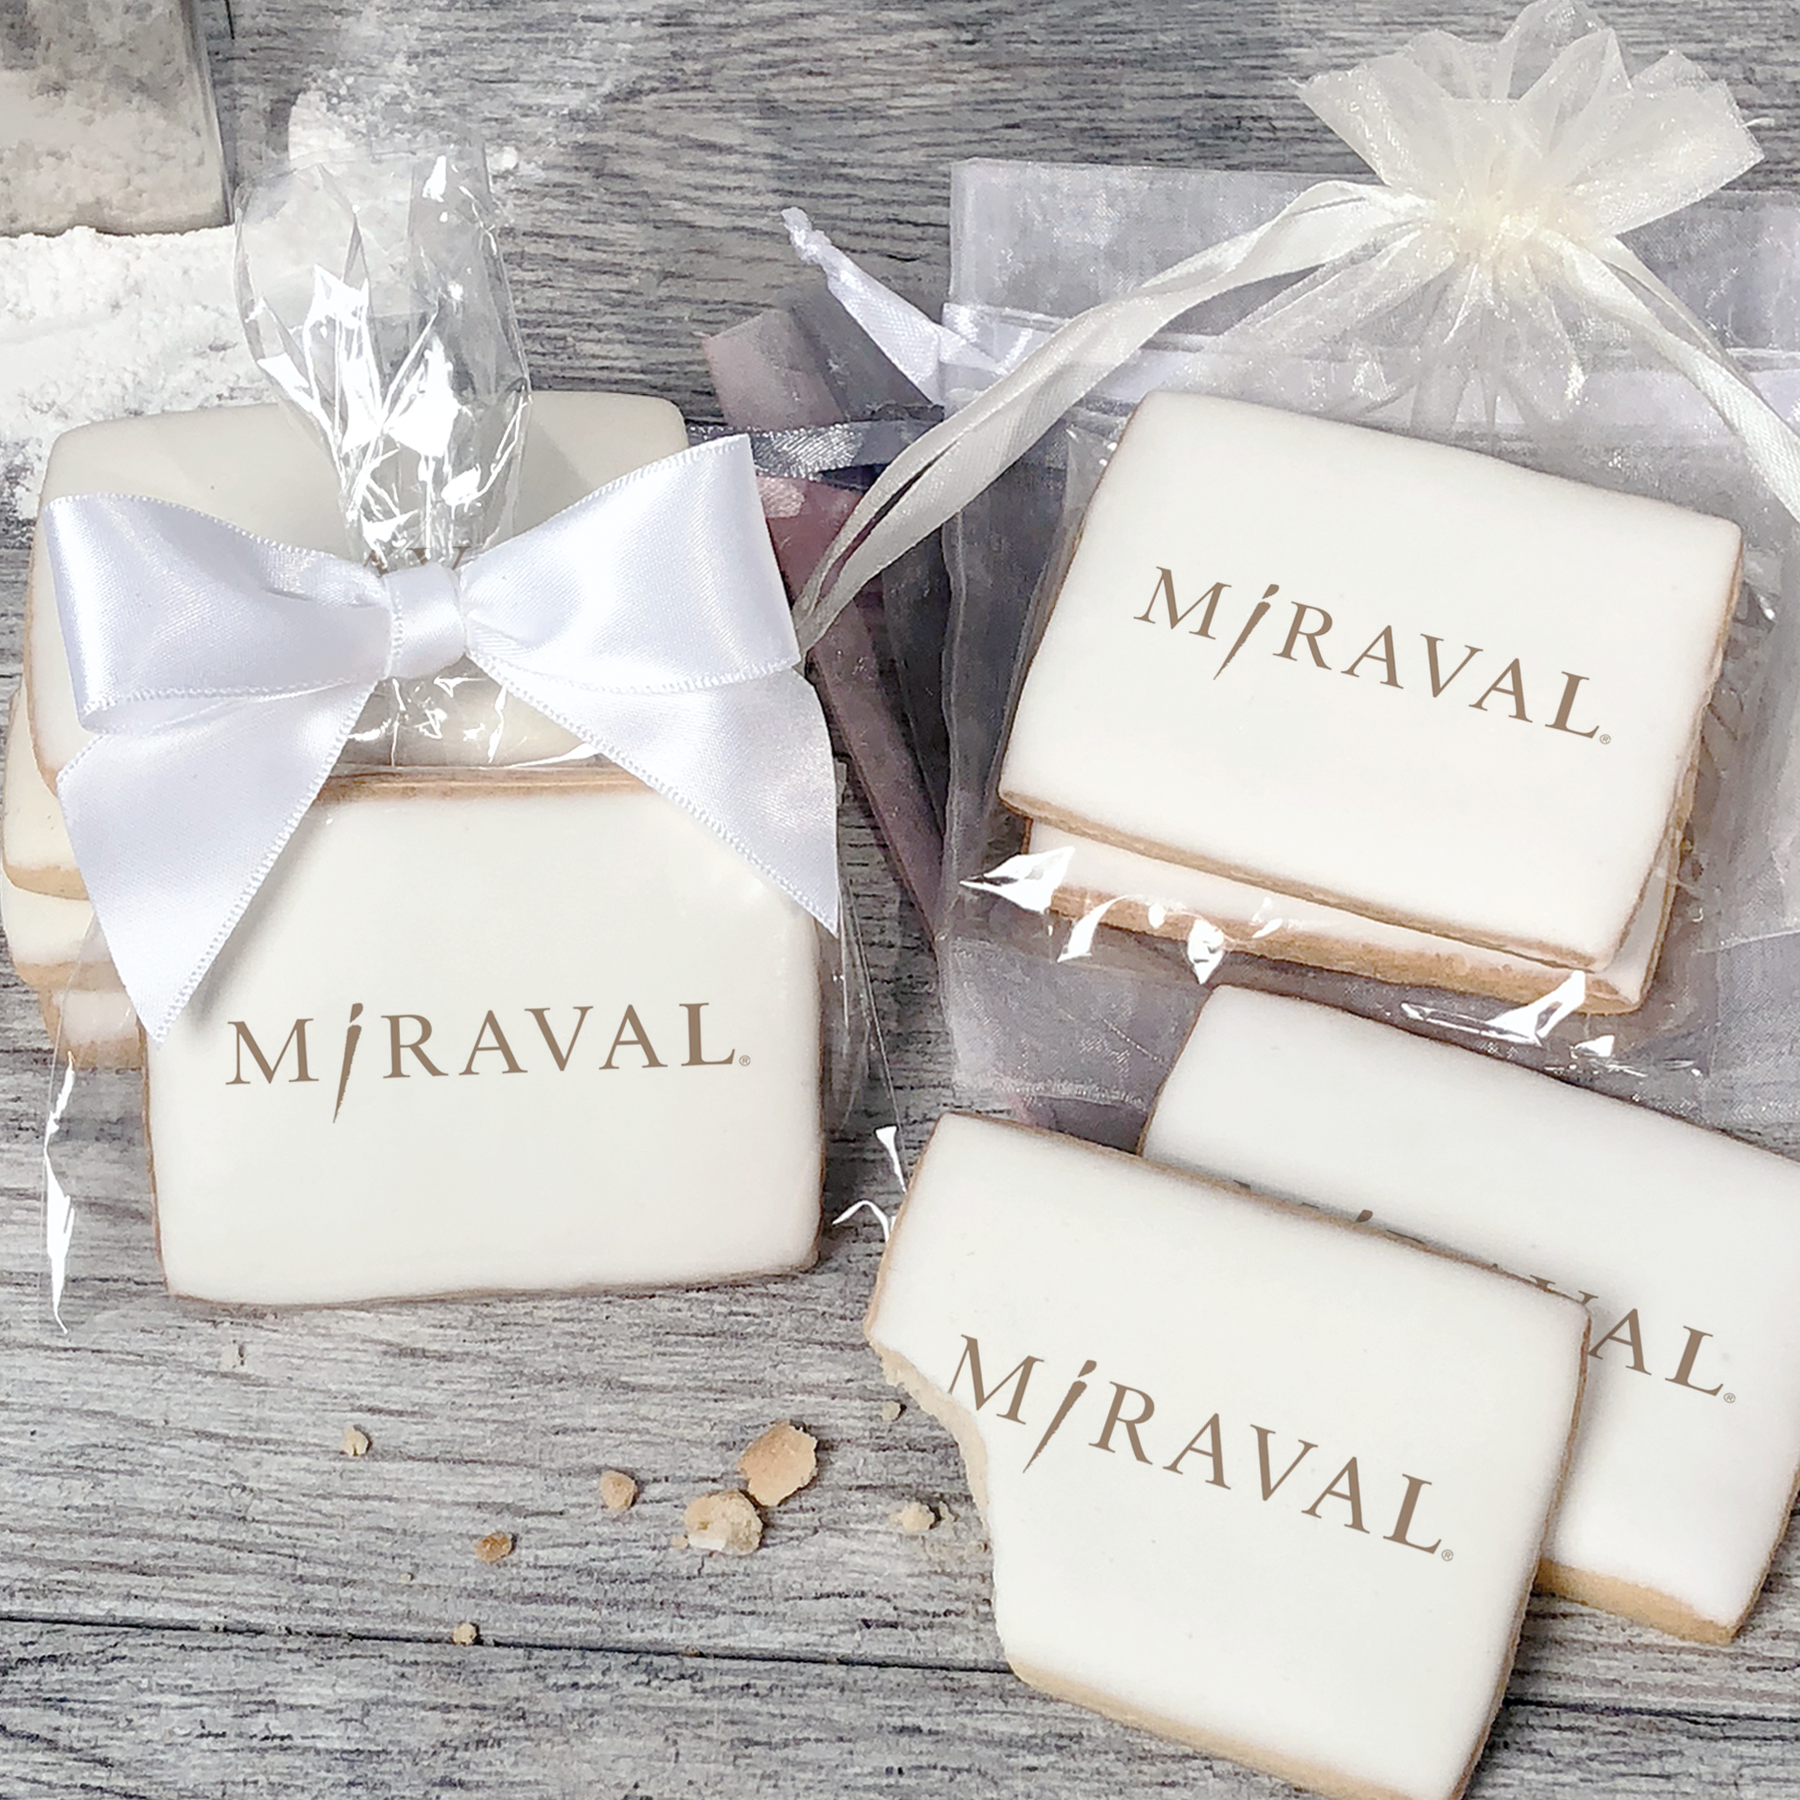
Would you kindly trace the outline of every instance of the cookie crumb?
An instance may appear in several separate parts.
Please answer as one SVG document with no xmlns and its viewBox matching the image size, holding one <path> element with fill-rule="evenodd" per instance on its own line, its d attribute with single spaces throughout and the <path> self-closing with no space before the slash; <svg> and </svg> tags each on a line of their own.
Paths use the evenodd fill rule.
<svg viewBox="0 0 1800 1800">
<path fill-rule="evenodd" d="M 738 1465 L 753 1500 L 765 1507 L 775 1507 L 815 1479 L 817 1440 L 790 1421 L 780 1421 L 772 1425 L 742 1452 Z"/>
<path fill-rule="evenodd" d="M 899 1402 L 891 1400 L 884 1404 L 880 1410 L 880 1417 L 883 1423 L 891 1424 L 897 1421 L 902 1415 L 904 1409 Z"/>
<path fill-rule="evenodd" d="M 493 1564 L 504 1560 L 512 1554 L 515 1547 L 515 1540 L 512 1534 L 504 1532 L 494 1532 L 483 1537 L 475 1544 L 475 1555 L 482 1563 Z"/>
<path fill-rule="evenodd" d="M 671 1535 L 669 1542 L 671 1549 L 682 1550 L 689 1548 L 689 1541 L 685 1534 L 678 1534 Z"/>
<path fill-rule="evenodd" d="M 610 1512 L 621 1512 L 632 1507 L 638 1495 L 638 1484 L 630 1475 L 615 1469 L 607 1469 L 601 1473 L 599 1480 L 599 1493 L 603 1506 Z"/>
<path fill-rule="evenodd" d="M 467 1647 L 476 1644 L 479 1639 L 478 1627 L 472 1622 L 465 1621 L 456 1625 L 450 1634 L 452 1643 L 460 1647 Z"/>
<path fill-rule="evenodd" d="M 219 1372 L 232 1372 L 244 1366 L 244 1352 L 242 1344 L 228 1343 L 220 1352 L 218 1362 Z"/>
<path fill-rule="evenodd" d="M 684 1520 L 689 1547 L 708 1552 L 721 1552 L 741 1556 L 753 1552 L 760 1544 L 763 1527 L 761 1518 L 747 1496 L 740 1490 L 730 1489 L 700 1495 L 688 1504 Z"/>
<path fill-rule="evenodd" d="M 913 1499 L 891 1515 L 891 1521 L 904 1533 L 910 1535 L 921 1535 L 931 1530 L 938 1521 L 930 1506 Z"/>
<path fill-rule="evenodd" d="M 355 1425 L 347 1425 L 344 1430 L 339 1446 L 342 1454 L 351 1457 L 361 1457 L 367 1454 L 371 1447 L 372 1441 L 368 1434 Z"/>
</svg>

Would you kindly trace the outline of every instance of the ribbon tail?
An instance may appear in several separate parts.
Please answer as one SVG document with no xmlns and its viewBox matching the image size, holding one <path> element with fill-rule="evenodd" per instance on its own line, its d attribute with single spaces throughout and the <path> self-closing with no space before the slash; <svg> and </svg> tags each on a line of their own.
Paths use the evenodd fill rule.
<svg viewBox="0 0 1800 1800">
<path fill-rule="evenodd" d="M 801 597 L 794 623 L 803 650 L 815 645 L 850 598 L 869 580 L 945 522 L 1029 449 L 1057 419 L 1177 317 L 1199 304 L 1258 281 L 1295 274 L 1356 252 L 1411 213 L 1410 202 L 1388 190 L 1343 182 L 1323 182 L 1308 190 L 1273 219 L 1165 271 L 1129 294 L 1094 307 L 1065 324 L 1021 365 L 905 451 L 879 478 L 844 526 Z"/>
<path fill-rule="evenodd" d="M 878 281 L 841 250 L 799 208 L 788 208 L 781 213 L 794 251 L 801 260 L 821 270 L 832 295 L 896 368 L 932 403 L 944 404 L 943 366 L 947 360 L 984 361 L 974 347 Z"/>
<path fill-rule="evenodd" d="M 62 771 L 57 790 L 78 864 L 115 966 L 148 1034 L 160 1043 L 203 979 L 333 767 L 368 694 L 354 687 L 224 706 L 202 718 L 156 732 L 101 734 Z"/>
<path fill-rule="evenodd" d="M 838 929 L 839 894 L 836 828 L 836 778 L 824 716 L 811 685 L 793 668 L 717 686 L 642 694 L 598 691 L 497 662 L 486 671 L 533 706 L 701 822 L 761 874 L 833 933 Z"/>
<path fill-rule="evenodd" d="M 1219 347 L 1306 354 L 1344 335 L 1348 328 L 1384 317 L 1451 267 L 1454 258 L 1448 248 L 1429 241 L 1416 230 L 1395 234 L 1372 255 L 1325 269 L 1281 291 L 1224 333 L 1218 339 Z"/>
</svg>

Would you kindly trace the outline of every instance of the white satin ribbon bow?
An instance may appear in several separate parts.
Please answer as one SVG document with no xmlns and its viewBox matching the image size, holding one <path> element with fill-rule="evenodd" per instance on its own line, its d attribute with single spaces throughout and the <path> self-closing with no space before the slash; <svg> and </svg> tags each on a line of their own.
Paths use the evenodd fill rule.
<svg viewBox="0 0 1800 1800">
<path fill-rule="evenodd" d="M 797 669 L 800 653 L 758 498 L 746 439 L 711 441 L 638 470 L 455 570 L 429 563 L 383 576 L 334 555 L 268 542 L 185 507 L 111 495 L 64 496 L 47 506 L 42 521 L 81 722 L 97 736 L 62 770 L 57 789 L 78 863 L 115 965 L 147 1031 L 160 1041 L 215 959 L 330 772 L 377 682 L 435 675 L 466 656 L 507 690 L 690 812 L 831 930 L 838 903 L 834 769 L 818 697 Z M 371 906 L 431 905 L 423 895 L 371 897 Z"/>
<path fill-rule="evenodd" d="M 1302 276 L 1216 341 L 1252 354 L 1304 356 L 1359 330 L 1404 320 L 1420 373 L 1422 412 L 1454 420 L 1464 386 L 1501 390 L 1529 417 L 1574 401 L 1585 375 L 1571 334 L 1600 323 L 1684 374 L 1726 421 L 1769 491 L 1800 519 L 1800 443 L 1706 328 L 1620 240 L 1620 235 L 1700 200 L 1754 164 L 1761 156 L 1727 89 L 1672 53 L 1633 78 L 1613 34 L 1568 0 L 1540 0 L 1496 43 L 1474 44 L 1432 31 L 1394 54 L 1301 84 L 1300 98 L 1370 165 L 1380 184 L 1320 181 L 1266 223 L 1207 249 L 1068 321 L 1034 352 L 892 462 L 846 522 L 795 609 L 800 643 L 810 647 L 861 586 L 952 516 L 1016 460 L 1067 410 L 1132 358 L 1157 333 L 1197 305 L 1263 280 Z M 937 362 L 976 370 L 982 358 L 892 295 L 876 305 L 871 283 L 797 213 L 787 220 L 798 254 L 825 270 L 833 291 L 925 392 L 942 392 Z"/>
</svg>

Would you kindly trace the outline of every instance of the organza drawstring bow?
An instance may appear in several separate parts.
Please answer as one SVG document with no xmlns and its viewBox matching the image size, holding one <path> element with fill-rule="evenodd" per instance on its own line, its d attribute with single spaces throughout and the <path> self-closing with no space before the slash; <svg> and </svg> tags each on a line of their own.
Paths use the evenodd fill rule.
<svg viewBox="0 0 1800 1800">
<path fill-rule="evenodd" d="M 802 675 L 787 602 L 760 508 L 746 439 L 704 444 L 625 476 L 543 524 L 450 570 L 431 563 L 386 576 L 329 554 L 268 542 L 180 506 L 108 495 L 67 496 L 46 507 L 43 524 L 80 719 L 96 735 L 62 771 L 57 789 L 78 863 L 118 973 L 151 1037 L 165 1037 L 330 773 L 376 682 L 435 674 L 466 656 L 506 689 L 697 817 L 831 930 L 836 927 L 835 777 L 820 703 Z"/>
<path fill-rule="evenodd" d="M 1284 277 L 1291 284 L 1216 341 L 1260 355 L 1306 355 L 1362 331 L 1403 347 L 1413 370 L 1414 416 L 1449 425 L 1473 390 L 1490 421 L 1502 400 L 1526 418 L 1565 412 L 1585 378 L 1576 336 L 1643 345 L 1691 381 L 1724 418 L 1772 494 L 1800 519 L 1800 444 L 1710 333 L 1623 243 L 1619 235 L 1692 204 L 1755 164 L 1760 154 L 1727 89 L 1672 53 L 1635 78 L 1627 72 L 1615 35 L 1565 0 L 1529 6 L 1498 44 L 1471 44 L 1437 31 L 1359 67 L 1309 80 L 1298 91 L 1315 114 L 1365 159 L 1381 183 L 1318 182 L 1265 224 L 1210 248 L 1067 322 L 1026 359 L 892 462 L 849 519 L 803 595 L 795 617 L 801 644 L 811 646 L 859 587 L 952 516 L 1022 454 L 1064 413 L 1192 307 L 1255 283 Z M 834 292 L 880 341 L 897 330 L 910 375 L 943 330 L 922 317 L 895 328 L 889 306 L 870 312 L 861 276 L 798 216 L 788 221 L 800 253 L 825 269 Z"/>
</svg>

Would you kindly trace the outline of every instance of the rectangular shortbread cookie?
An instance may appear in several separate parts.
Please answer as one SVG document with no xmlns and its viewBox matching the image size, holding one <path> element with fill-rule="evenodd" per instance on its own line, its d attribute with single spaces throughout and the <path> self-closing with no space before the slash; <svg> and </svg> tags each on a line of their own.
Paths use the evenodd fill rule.
<svg viewBox="0 0 1800 1800">
<path fill-rule="evenodd" d="M 1497 1707 L 1568 1446 L 1581 1384 L 1587 1319 L 1573 1302 L 1477 1267 L 1069 1139 L 954 1114 L 938 1124 L 893 1232 L 865 1329 L 886 1370 L 955 1431 L 994 1547 L 995 1622 L 1010 1664 L 1035 1686 L 1332 1795 L 1446 1800 L 1462 1791 Z"/>
<path fill-rule="evenodd" d="M 63 899 L 84 900 L 86 895 L 56 796 L 44 779 L 37 760 L 24 685 L 21 681 L 9 707 L 3 782 L 0 786 L 0 858 L 5 876 L 20 888 Z"/>
<path fill-rule="evenodd" d="M 37 997 L 47 1033 L 55 1049 L 79 1068 L 134 1070 L 142 1067 L 142 1037 L 134 1008 L 122 988 L 74 988 L 41 990 Z"/>
<path fill-rule="evenodd" d="M 1591 1094 L 1528 1071 L 1310 1003 L 1226 988 L 1209 997 L 1144 1134 L 1144 1155 L 1340 1212 L 1482 1259 L 1584 1301 L 1594 1318 L 1587 1397 L 1564 1497 L 1547 1546 L 1543 1586 L 1681 1635 L 1716 1642 L 1732 1637 L 1751 1607 L 1790 1515 L 1800 1456 L 1800 1165 L 1622 1101 Z"/>
<path fill-rule="evenodd" d="M 1033 822 L 1026 845 L 1031 854 L 1066 855 L 1067 865 L 1051 904 L 1055 911 L 1077 919 L 1103 908 L 1104 923 L 1126 929 L 1186 939 L 1199 919 L 1218 931 L 1229 950 L 1402 983 L 1427 985 L 1524 1004 L 1538 1001 L 1567 981 L 1573 972 L 1500 951 L 1484 950 L 1166 861 L 1160 861 Z M 1676 890 L 1666 864 L 1655 873 L 1619 955 L 1603 969 L 1582 974 L 1586 996 L 1577 1010 L 1598 1016 L 1630 1012 L 1641 1004 L 1656 965 Z"/>
<path fill-rule="evenodd" d="M 4 873 L 0 873 L 0 929 L 4 929 L 8 952 L 21 981 L 39 990 L 58 989 L 70 984 L 89 987 L 118 985 L 118 977 L 101 936 L 94 928 L 94 913 L 90 902 L 47 895 L 18 887 Z"/>
<path fill-rule="evenodd" d="M 1736 590 L 1741 535 L 1732 523 L 1547 476 L 1438 444 L 1210 397 L 1158 392 L 1139 404 L 1101 481 L 1022 689 L 1000 776 L 1000 797 L 1015 810 L 1077 834 L 1453 939 L 1572 969 L 1599 970 L 1618 958 L 1654 867 L 1686 815 L 1699 736 Z"/>
<path fill-rule="evenodd" d="M 353 778 L 328 785 L 164 1044 L 147 1046 L 147 1110 L 161 1259 L 175 1293 L 245 1304 L 322 1303 L 471 1291 L 629 1287 L 742 1278 L 806 1266 L 814 1257 L 822 1167 L 818 945 L 814 921 L 686 812 L 627 778 L 466 776 L 460 786 L 439 775 Z"/>
</svg>

